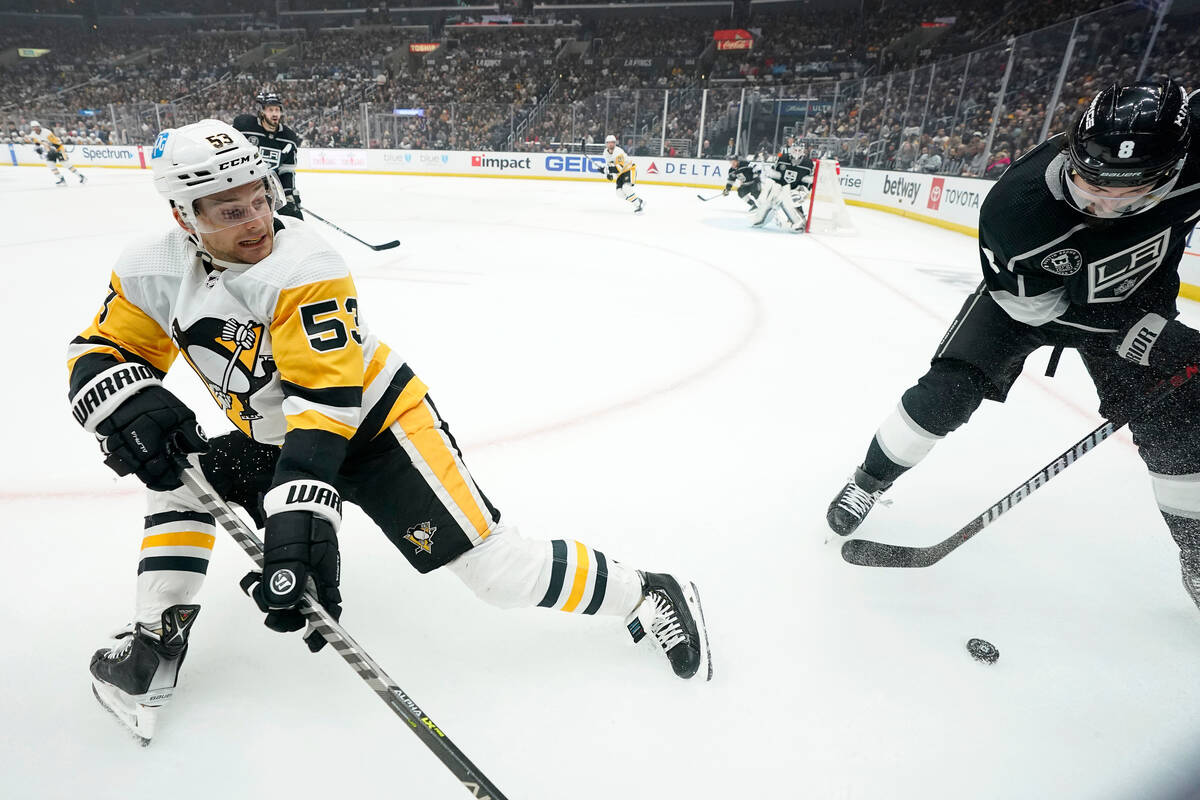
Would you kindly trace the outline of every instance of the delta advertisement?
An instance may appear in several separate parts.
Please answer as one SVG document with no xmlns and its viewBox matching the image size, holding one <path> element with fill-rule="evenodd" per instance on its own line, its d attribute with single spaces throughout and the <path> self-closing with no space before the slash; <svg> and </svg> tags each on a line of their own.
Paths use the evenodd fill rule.
<svg viewBox="0 0 1200 800">
<path fill-rule="evenodd" d="M 401 175 L 588 181 L 605 182 L 605 161 L 602 155 L 503 152 L 304 148 L 297 154 L 300 171 Z M 837 178 L 847 204 L 886 211 L 972 235 L 976 232 L 980 207 L 995 182 L 980 179 L 841 167 Z M 635 156 L 639 184 L 723 189 L 728 165 L 725 160 L 667 158 Z M 67 147 L 68 157 L 75 165 L 90 167 L 149 169 L 151 146 L 78 145 Z M 0 144 L 0 166 L 34 166 L 46 164 L 30 144 Z M 1200 287 L 1200 226 L 1192 232 L 1180 270 L 1183 282 Z"/>
</svg>

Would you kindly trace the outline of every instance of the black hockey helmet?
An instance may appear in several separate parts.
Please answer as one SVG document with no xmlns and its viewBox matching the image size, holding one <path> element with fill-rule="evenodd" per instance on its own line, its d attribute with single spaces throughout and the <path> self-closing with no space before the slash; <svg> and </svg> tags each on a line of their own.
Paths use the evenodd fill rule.
<svg viewBox="0 0 1200 800">
<path fill-rule="evenodd" d="M 1174 81 L 1166 81 L 1128 84 L 1114 83 L 1099 93 L 1087 108 L 1077 115 L 1067 133 L 1066 150 L 1071 169 L 1083 179 L 1094 186 L 1120 188 L 1164 183 L 1179 173 L 1189 148 L 1191 133 L 1187 93 Z"/>
<path fill-rule="evenodd" d="M 270 106 L 277 106 L 282 108 L 282 103 L 278 93 L 268 90 L 263 90 L 258 93 L 255 98 L 256 102 L 263 108 Z"/>
</svg>

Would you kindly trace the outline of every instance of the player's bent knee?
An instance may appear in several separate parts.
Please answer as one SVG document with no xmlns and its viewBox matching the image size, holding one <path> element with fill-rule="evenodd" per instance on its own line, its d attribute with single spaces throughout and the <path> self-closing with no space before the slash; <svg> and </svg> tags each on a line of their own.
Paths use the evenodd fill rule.
<svg viewBox="0 0 1200 800">
<path fill-rule="evenodd" d="M 937 436 L 943 436 L 967 422 L 984 399 L 987 379 L 977 368 L 965 362 L 951 359 L 941 359 L 934 363 L 926 374 L 912 387 L 903 394 L 902 401 L 903 407 L 912 420 L 924 429 Z"/>
<path fill-rule="evenodd" d="M 544 591 L 543 574 L 549 570 L 552 557 L 550 542 L 524 539 L 516 528 L 501 523 L 485 541 L 452 561 L 446 566 L 483 601 L 498 608 L 509 609 L 536 606 Z"/>
</svg>

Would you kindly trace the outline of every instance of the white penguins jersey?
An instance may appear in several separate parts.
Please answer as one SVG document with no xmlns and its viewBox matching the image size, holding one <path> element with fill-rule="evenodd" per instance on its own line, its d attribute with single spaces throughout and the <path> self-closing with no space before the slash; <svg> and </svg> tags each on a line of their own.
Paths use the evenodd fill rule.
<svg viewBox="0 0 1200 800">
<path fill-rule="evenodd" d="M 273 252 L 259 263 L 214 269 L 189 235 L 179 228 L 132 245 L 117 260 L 105 302 L 89 328 L 70 345 L 68 356 L 73 388 L 119 361 L 138 361 L 164 374 L 181 353 L 234 426 L 261 443 L 281 445 L 287 432 L 295 428 L 324 430 L 348 439 L 371 439 L 424 397 L 426 389 L 402 360 L 372 334 L 360 315 L 354 282 L 342 257 L 300 220 L 276 221 Z"/>
<path fill-rule="evenodd" d="M 606 147 L 604 154 L 608 171 L 613 172 L 615 167 L 615 174 L 619 175 L 634 169 L 635 164 L 621 147 L 614 145 L 612 152 L 608 152 Z"/>
<path fill-rule="evenodd" d="M 41 126 L 39 131 L 35 132 L 31 130 L 27 137 L 32 140 L 32 143 L 57 150 L 61 150 L 64 144 L 51 128 Z"/>
</svg>

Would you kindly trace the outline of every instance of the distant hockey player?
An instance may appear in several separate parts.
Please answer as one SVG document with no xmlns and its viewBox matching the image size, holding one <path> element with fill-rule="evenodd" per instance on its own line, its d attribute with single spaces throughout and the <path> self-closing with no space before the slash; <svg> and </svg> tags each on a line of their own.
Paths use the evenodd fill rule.
<svg viewBox="0 0 1200 800">
<path fill-rule="evenodd" d="M 966 423 L 984 399 L 1003 402 L 1031 352 L 1044 346 L 1077 350 L 1096 388 L 1103 417 L 1126 416 L 1166 525 L 1179 548 L 1183 582 L 1192 600 L 1200 604 L 1200 378 L 1183 385 L 1162 404 L 1148 407 L 1162 379 L 1200 361 L 1200 333 L 1177 320 L 1178 269 L 1186 241 L 1200 213 L 1200 120 L 1181 85 L 1162 82 L 1109 85 L 1081 110 L 1068 129 L 1024 155 L 999 179 L 982 205 L 979 223 L 979 251 L 983 282 L 968 299 L 934 353 L 930 370 L 902 395 L 898 406 L 876 431 L 861 465 L 829 505 L 827 520 L 834 532 L 850 536 L 894 480 L 919 463 L 939 440 Z"/>
<path fill-rule="evenodd" d="M 68 347 L 70 396 L 75 419 L 99 440 L 106 464 L 119 475 L 135 474 L 148 488 L 133 621 L 91 659 L 92 686 L 99 700 L 141 739 L 152 737 L 158 710 L 171 698 L 200 607 L 195 604 L 218 533 L 214 519 L 179 480 L 170 450 L 185 450 L 222 498 L 240 505 L 265 529 L 264 570 L 247 578 L 272 630 L 296 631 L 305 625 L 297 606 L 309 581 L 333 616 L 341 615 L 338 533 L 344 500 L 361 507 L 419 573 L 445 567 L 486 602 L 504 608 L 538 607 L 622 618 L 635 642 L 649 635 L 662 649 L 679 678 L 712 678 L 707 637 L 698 591 L 692 582 L 635 569 L 575 540 L 528 540 L 504 520 L 473 480 L 446 424 L 411 368 L 370 330 L 352 278 L 341 256 L 302 221 L 273 216 L 284 203 L 284 190 L 253 144 L 224 121 L 207 120 L 159 134 L 150 160 L 156 187 L 170 205 L 175 225 L 130 246 L 117 261 L 101 308 L 88 328 Z M 192 411 L 162 385 L 163 376 L 181 354 L 237 430 L 207 442 Z M 314 652 L 326 642 L 313 630 L 304 639 Z"/>
<path fill-rule="evenodd" d="M 726 184 L 722 192 L 723 195 L 728 195 L 730 191 L 736 188 L 737 196 L 746 202 L 752 212 L 758 207 L 757 198 L 761 191 L 761 184 L 759 168 L 746 159 L 736 156 L 730 159 Z"/>
<path fill-rule="evenodd" d="M 627 201 L 635 205 L 634 212 L 639 213 L 643 212 L 644 203 L 634 189 L 636 174 L 636 165 L 617 144 L 616 136 L 608 135 L 605 140 L 606 178 L 610 181 L 615 181 L 615 188 L 618 194 Z"/>
<path fill-rule="evenodd" d="M 803 232 L 806 224 L 803 214 L 797 209 L 790 190 L 784 178 L 785 172 L 791 165 L 786 162 L 776 162 L 762 165 L 760 172 L 761 189 L 753 216 L 752 226 L 760 227 L 776 212 L 784 218 L 778 223 L 796 233 Z"/>
<path fill-rule="evenodd" d="M 51 128 L 45 127 L 36 121 L 29 121 L 31 131 L 29 138 L 35 146 L 35 152 L 46 159 L 49 169 L 56 178 L 56 185 L 65 187 L 67 183 L 59 168 L 59 161 L 73 174 L 78 178 L 80 184 L 86 183 L 86 177 L 70 162 L 63 143 Z"/>
<path fill-rule="evenodd" d="M 234 119 L 233 127 L 244 133 L 249 141 L 258 147 L 265 162 L 275 171 L 286 194 L 286 204 L 278 213 L 303 219 L 300 196 L 295 187 L 295 176 L 297 152 L 302 138 L 294 131 L 282 123 L 282 101 L 277 93 L 264 90 L 255 97 L 260 107 L 259 115 L 243 114 Z"/>
</svg>

